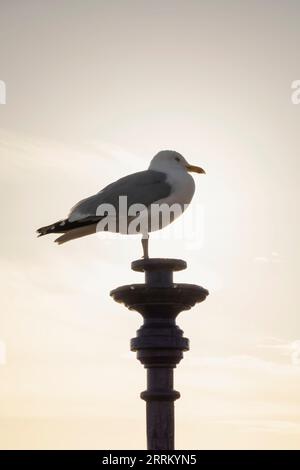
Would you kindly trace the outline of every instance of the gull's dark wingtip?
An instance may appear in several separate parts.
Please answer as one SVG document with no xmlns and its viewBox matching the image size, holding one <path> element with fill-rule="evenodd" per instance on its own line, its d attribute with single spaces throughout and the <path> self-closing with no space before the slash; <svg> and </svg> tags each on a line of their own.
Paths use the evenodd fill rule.
<svg viewBox="0 0 300 470">
<path fill-rule="evenodd" d="M 38 233 L 38 237 L 46 235 L 52 233 L 64 233 L 67 220 L 59 220 L 61 221 L 56 222 L 53 224 L 39 228 L 36 232 Z"/>
<path fill-rule="evenodd" d="M 37 236 L 38 237 L 40 237 L 47 234 L 48 232 L 49 227 L 42 227 L 36 230 Z"/>
</svg>

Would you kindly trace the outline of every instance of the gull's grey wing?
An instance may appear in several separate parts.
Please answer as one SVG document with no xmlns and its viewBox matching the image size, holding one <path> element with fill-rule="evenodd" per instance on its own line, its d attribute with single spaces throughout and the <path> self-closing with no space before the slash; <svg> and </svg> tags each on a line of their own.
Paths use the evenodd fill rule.
<svg viewBox="0 0 300 470">
<path fill-rule="evenodd" d="M 117 212 L 118 210 L 120 196 L 127 196 L 127 207 L 138 203 L 143 204 L 147 207 L 159 200 L 168 197 L 171 193 L 171 185 L 166 181 L 167 175 L 164 173 L 152 170 L 147 170 L 126 176 L 107 186 L 95 195 L 82 200 L 72 208 L 68 218 L 69 222 L 77 221 L 96 216 L 98 207 L 102 204 L 112 204 Z"/>
</svg>

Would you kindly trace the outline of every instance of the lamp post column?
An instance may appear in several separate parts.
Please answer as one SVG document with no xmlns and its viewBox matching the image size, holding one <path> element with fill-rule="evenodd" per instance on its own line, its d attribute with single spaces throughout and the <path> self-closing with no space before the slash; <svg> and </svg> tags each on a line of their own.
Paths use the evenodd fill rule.
<svg viewBox="0 0 300 470">
<path fill-rule="evenodd" d="M 143 318 L 143 323 L 136 336 L 131 341 L 131 350 L 137 352 L 137 358 L 147 370 L 147 389 L 141 393 L 141 398 L 146 401 L 147 429 L 147 449 L 152 450 L 174 450 L 174 401 L 180 397 L 180 393 L 173 389 L 173 370 L 183 357 L 183 352 L 189 350 L 189 340 L 183 336 L 183 332 L 176 324 L 176 317 L 181 311 L 190 309 L 195 304 L 204 300 L 208 294 L 207 290 L 197 285 L 185 284 L 178 284 L 173 282 L 173 272 L 185 269 L 186 265 L 185 261 L 174 259 L 161 259 L 151 258 L 138 260 L 132 263 L 133 270 L 145 273 L 145 284 L 133 284 L 120 287 L 112 291 L 111 295 L 115 301 L 122 303 L 131 310 L 139 311 Z"/>
</svg>

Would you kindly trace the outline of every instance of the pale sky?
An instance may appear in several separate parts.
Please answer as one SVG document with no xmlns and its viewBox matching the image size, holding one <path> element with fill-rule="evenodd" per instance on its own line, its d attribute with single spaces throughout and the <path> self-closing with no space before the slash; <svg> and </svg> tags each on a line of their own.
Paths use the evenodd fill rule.
<svg viewBox="0 0 300 470">
<path fill-rule="evenodd" d="M 138 395 L 145 387 L 145 372 L 129 349 L 129 342 L 142 322 L 138 314 L 112 302 L 108 291 L 122 284 L 142 281 L 142 277 L 130 270 L 130 263 L 142 254 L 138 238 L 121 237 L 111 240 L 97 235 L 56 247 L 51 236 L 37 239 L 35 229 L 66 216 L 71 206 L 121 176 L 147 168 L 154 153 L 167 147 L 179 151 L 192 163 L 206 168 L 207 176 L 196 175 L 196 194 L 191 206 L 200 208 L 203 223 L 195 237 L 200 243 L 179 242 L 170 238 L 150 240 L 151 255 L 186 259 L 189 269 L 176 275 L 177 280 L 201 284 L 211 292 L 206 302 L 179 316 L 178 323 L 191 341 L 191 348 L 175 372 L 175 388 L 182 393 L 176 404 L 176 446 L 180 449 L 243 449 L 300 448 L 300 328 L 298 282 L 300 275 L 299 237 L 299 141 L 300 105 L 291 104 L 291 83 L 300 78 L 300 5 L 298 0 L 181 1 L 21 0 L 0 0 L 0 79 L 7 85 L 6 105 L 0 105 L 1 204 L 0 427 L 0 447 L 4 449 L 72 448 L 119 449 L 145 449 L 145 405 Z"/>
</svg>

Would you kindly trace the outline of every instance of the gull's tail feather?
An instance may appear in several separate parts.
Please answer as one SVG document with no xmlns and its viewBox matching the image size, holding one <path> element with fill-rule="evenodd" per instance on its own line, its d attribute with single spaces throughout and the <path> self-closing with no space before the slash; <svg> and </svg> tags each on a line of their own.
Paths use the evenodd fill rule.
<svg viewBox="0 0 300 470">
<path fill-rule="evenodd" d="M 59 244 L 65 243 L 67 241 L 85 236 L 96 232 L 97 224 L 101 219 L 101 216 L 90 216 L 83 219 L 74 221 L 70 221 L 69 219 L 61 220 L 53 224 L 39 228 L 37 231 L 38 237 L 53 233 L 59 233 L 64 234 L 54 241 Z"/>
<path fill-rule="evenodd" d="M 86 236 L 91 234 L 96 233 L 97 225 L 98 224 L 93 224 L 86 226 L 80 227 L 70 230 L 62 235 L 56 239 L 54 241 L 59 245 L 63 244 L 71 240 L 72 240 Z"/>
</svg>

